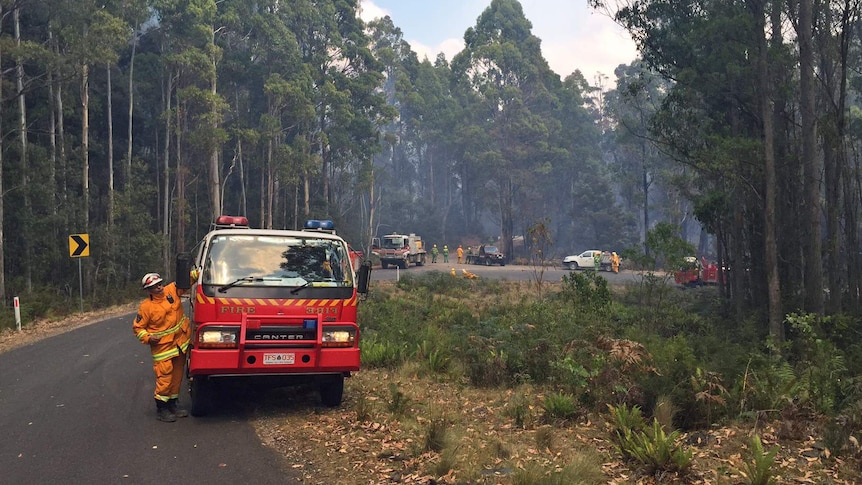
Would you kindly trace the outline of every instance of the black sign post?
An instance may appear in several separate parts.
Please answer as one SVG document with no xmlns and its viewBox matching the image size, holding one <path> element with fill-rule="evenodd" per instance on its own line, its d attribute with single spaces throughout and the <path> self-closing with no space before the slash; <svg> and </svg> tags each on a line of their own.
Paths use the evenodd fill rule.
<svg viewBox="0 0 862 485">
<path fill-rule="evenodd" d="M 83 300 L 81 258 L 85 257 L 89 257 L 89 234 L 73 234 L 69 236 L 69 247 L 70 257 L 78 259 L 79 281 L 79 295 L 81 312 L 83 313 Z"/>
</svg>

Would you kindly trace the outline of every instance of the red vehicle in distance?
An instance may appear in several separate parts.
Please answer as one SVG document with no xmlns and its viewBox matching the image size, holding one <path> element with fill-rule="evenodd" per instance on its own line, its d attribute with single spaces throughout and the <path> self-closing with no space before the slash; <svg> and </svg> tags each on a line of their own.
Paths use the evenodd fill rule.
<svg viewBox="0 0 862 485">
<path fill-rule="evenodd" d="M 699 259 L 693 256 L 685 257 L 685 261 L 683 267 L 674 273 L 674 279 L 677 284 L 691 287 L 709 285 L 716 285 L 724 282 L 724 274 L 719 269 L 718 265 L 714 262 L 707 261 L 704 257 Z"/>
</svg>

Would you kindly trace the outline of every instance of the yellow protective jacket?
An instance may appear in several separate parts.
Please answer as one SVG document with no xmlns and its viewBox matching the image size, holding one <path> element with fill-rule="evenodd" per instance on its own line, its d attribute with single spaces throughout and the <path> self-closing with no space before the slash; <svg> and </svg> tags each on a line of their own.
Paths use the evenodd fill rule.
<svg viewBox="0 0 862 485">
<path fill-rule="evenodd" d="M 150 345 L 154 361 L 158 362 L 178 356 L 181 350 L 184 354 L 189 347 L 190 335 L 190 322 L 184 315 L 184 310 L 180 297 L 187 291 L 178 289 L 174 282 L 164 286 L 163 294 L 157 295 L 150 295 L 140 305 L 133 325 L 133 329 L 136 336 L 143 344 L 149 345 L 149 337 L 153 335 L 161 337 L 158 343 Z"/>
</svg>

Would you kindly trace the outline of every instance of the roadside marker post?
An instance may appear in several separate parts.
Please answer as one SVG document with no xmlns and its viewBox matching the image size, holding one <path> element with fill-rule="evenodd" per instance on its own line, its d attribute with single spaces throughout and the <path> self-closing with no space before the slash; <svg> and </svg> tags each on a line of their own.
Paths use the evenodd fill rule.
<svg viewBox="0 0 862 485">
<path fill-rule="evenodd" d="M 14 311 L 17 331 L 21 332 L 21 323 L 20 306 L 19 297 L 15 296 L 13 299 Z"/>
</svg>

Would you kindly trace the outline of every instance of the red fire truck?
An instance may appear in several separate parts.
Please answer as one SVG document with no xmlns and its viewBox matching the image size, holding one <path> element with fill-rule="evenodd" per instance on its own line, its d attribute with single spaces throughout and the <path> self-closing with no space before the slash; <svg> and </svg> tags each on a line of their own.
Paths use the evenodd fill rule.
<svg viewBox="0 0 862 485">
<path fill-rule="evenodd" d="M 684 266 L 674 273 L 674 279 L 677 284 L 690 287 L 708 285 L 714 285 L 724 281 L 723 276 L 716 263 L 708 261 L 704 258 L 699 259 L 692 256 L 684 258 Z"/>
<path fill-rule="evenodd" d="M 196 416 L 207 415 L 214 403 L 214 386 L 223 381 L 241 379 L 257 384 L 281 386 L 306 383 L 317 386 L 323 405 L 338 406 L 342 401 L 344 378 L 360 368 L 359 329 L 357 322 L 357 303 L 367 292 L 371 266 L 363 263 L 355 272 L 348 244 L 336 234 L 331 221 L 308 221 L 301 231 L 252 229 L 245 217 L 221 216 L 192 253 L 177 256 L 178 287 L 192 288 L 189 305 L 193 328 L 192 347 L 188 353 L 187 373 L 191 394 L 191 413 Z M 195 270 L 199 276 L 194 283 L 184 276 Z"/>
</svg>

